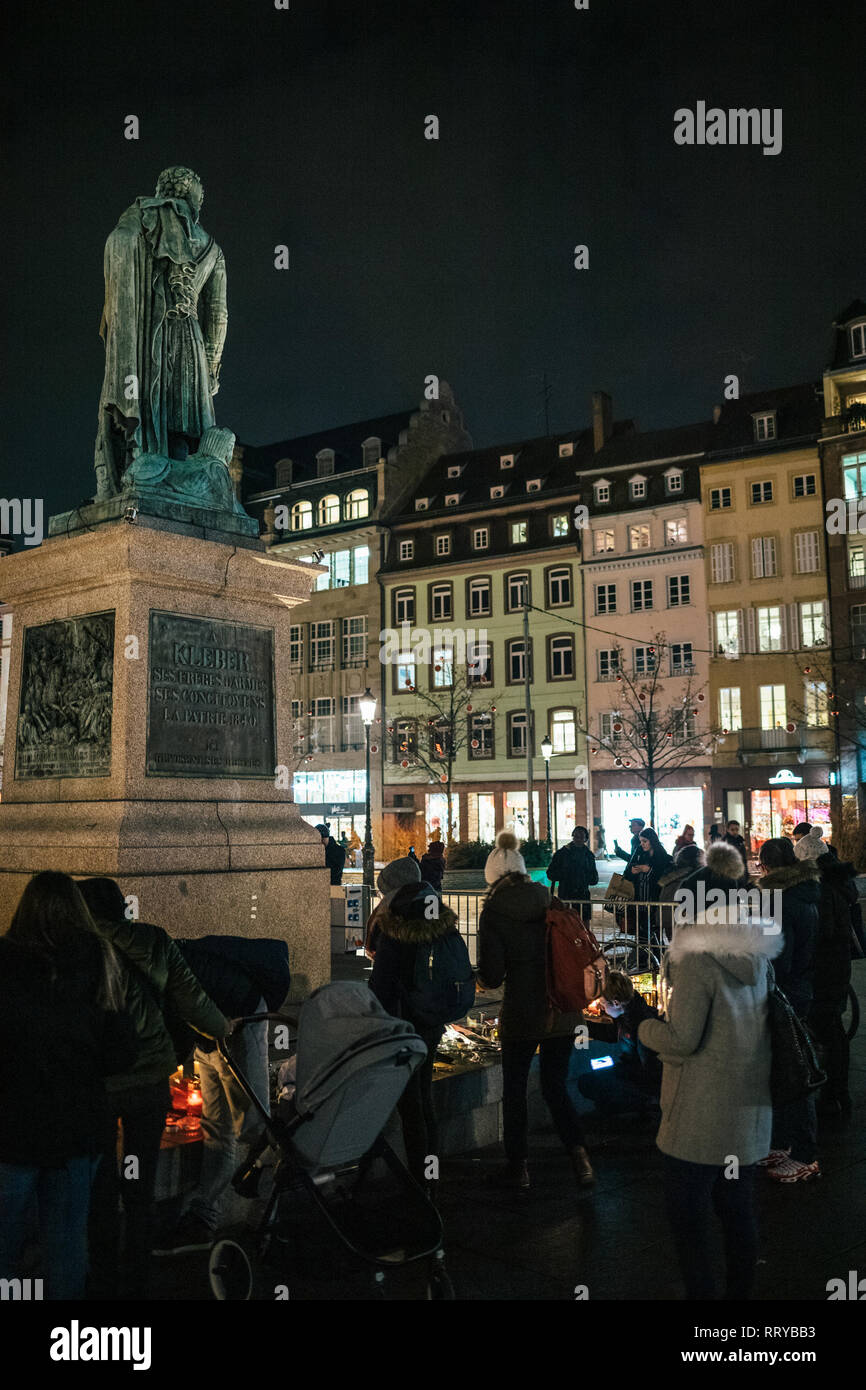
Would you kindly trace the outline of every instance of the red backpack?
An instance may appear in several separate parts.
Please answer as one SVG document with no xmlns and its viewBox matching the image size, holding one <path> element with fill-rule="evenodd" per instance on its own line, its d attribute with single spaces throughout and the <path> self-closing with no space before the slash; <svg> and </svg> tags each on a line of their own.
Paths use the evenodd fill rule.
<svg viewBox="0 0 866 1390">
<path fill-rule="evenodd" d="M 546 915 L 547 932 L 546 953 L 547 997 L 551 1007 L 561 1012 L 579 1012 L 602 993 L 607 977 L 607 962 L 595 937 L 577 913 L 563 906 L 559 899 L 553 898 Z"/>
</svg>

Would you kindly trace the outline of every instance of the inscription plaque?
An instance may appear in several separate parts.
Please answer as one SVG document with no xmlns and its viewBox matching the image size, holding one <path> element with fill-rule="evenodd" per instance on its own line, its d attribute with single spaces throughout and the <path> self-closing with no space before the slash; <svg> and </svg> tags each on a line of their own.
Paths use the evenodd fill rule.
<svg viewBox="0 0 866 1390">
<path fill-rule="evenodd" d="M 114 611 L 63 619 L 24 629 L 21 689 L 17 729 L 15 779 L 55 777 L 104 777 L 110 775 L 114 638 Z"/>
<path fill-rule="evenodd" d="M 148 719 L 146 767 L 147 775 L 262 778 L 274 779 L 275 737 L 273 659 L 273 634 L 272 629 L 157 611 L 150 612 Z"/>
</svg>

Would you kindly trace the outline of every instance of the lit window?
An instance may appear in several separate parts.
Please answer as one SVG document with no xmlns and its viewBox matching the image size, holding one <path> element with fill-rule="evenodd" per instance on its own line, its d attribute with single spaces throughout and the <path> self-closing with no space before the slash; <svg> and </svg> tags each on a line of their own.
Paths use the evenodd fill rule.
<svg viewBox="0 0 866 1390">
<path fill-rule="evenodd" d="M 780 607 L 779 606 L 757 608 L 758 650 L 762 652 L 782 651 L 782 616 Z"/>
<path fill-rule="evenodd" d="M 759 686 L 759 703 L 761 723 L 761 729 L 768 730 L 784 727 L 787 721 L 786 710 L 786 696 L 785 685 L 780 685 Z"/>
<path fill-rule="evenodd" d="M 650 528 L 648 524 L 633 525 L 629 527 L 629 548 L 632 550 L 644 549 L 650 547 Z"/>
<path fill-rule="evenodd" d="M 800 608 L 802 641 L 804 647 L 821 646 L 827 644 L 827 621 L 826 606 L 824 601 L 802 602 Z"/>
<path fill-rule="evenodd" d="M 517 521 L 511 523 L 511 544 L 525 544 L 528 536 L 528 525 L 527 521 Z"/>
<path fill-rule="evenodd" d="M 829 713 L 827 683 L 820 681 L 806 681 L 805 686 L 805 706 L 806 724 L 810 727 L 827 727 L 829 723 Z"/>
<path fill-rule="evenodd" d="M 570 530 L 570 520 L 568 512 L 552 515 L 551 522 L 551 534 L 555 537 L 568 537 Z"/>
<path fill-rule="evenodd" d="M 675 545 L 686 544 L 688 541 L 688 531 L 687 522 L 685 518 L 679 519 L 669 520 L 665 522 L 665 545 Z"/>
<path fill-rule="evenodd" d="M 843 460 L 844 491 L 846 500 L 866 496 L 866 452 L 861 454 L 845 456 Z"/>
<path fill-rule="evenodd" d="M 492 678 L 492 653 L 490 643 L 486 641 L 467 642 L 466 657 L 467 680 L 470 684 L 483 685 L 490 685 Z"/>
<path fill-rule="evenodd" d="M 346 515 L 346 520 L 357 520 L 369 516 L 369 492 L 365 489 L 356 489 L 349 493 L 345 499 Z"/>
<path fill-rule="evenodd" d="M 338 523 L 340 519 L 340 498 L 335 495 L 327 495 L 318 501 L 318 524 L 324 526 Z"/>
<path fill-rule="evenodd" d="M 742 727 L 741 702 L 741 692 L 739 687 L 721 688 L 719 694 L 719 716 L 721 728 L 730 732 L 738 732 Z"/>
<path fill-rule="evenodd" d="M 408 659 L 398 663 L 396 670 L 397 688 L 398 692 L 406 690 L 414 691 L 416 687 L 416 667 L 414 662 Z"/>
<path fill-rule="evenodd" d="M 574 753 L 576 749 L 576 729 L 574 711 L 570 709 L 553 709 L 550 715 L 550 735 L 554 754 L 561 754 Z"/>
<path fill-rule="evenodd" d="M 593 549 L 596 554 L 614 550 L 614 529 L 602 529 L 594 531 Z"/>
<path fill-rule="evenodd" d="M 433 687 L 438 688 L 449 688 L 453 683 L 453 649 L 445 647 L 434 648 L 432 655 L 432 661 Z"/>
<path fill-rule="evenodd" d="M 853 325 L 849 329 L 849 336 L 851 348 L 851 357 L 858 357 L 866 356 L 866 323 L 861 323 Z"/>
<path fill-rule="evenodd" d="M 367 545 L 353 548 L 352 555 L 353 574 L 352 582 L 356 584 L 364 584 L 368 582 L 369 570 L 369 557 L 370 551 Z"/>
<path fill-rule="evenodd" d="M 311 529 L 313 524 L 312 509 L 312 504 L 308 501 L 300 501 L 293 505 L 291 511 L 291 528 L 293 531 Z"/>
<path fill-rule="evenodd" d="M 740 622 L 738 610 L 717 611 L 715 615 L 716 651 L 717 655 L 733 659 L 740 656 Z"/>
</svg>

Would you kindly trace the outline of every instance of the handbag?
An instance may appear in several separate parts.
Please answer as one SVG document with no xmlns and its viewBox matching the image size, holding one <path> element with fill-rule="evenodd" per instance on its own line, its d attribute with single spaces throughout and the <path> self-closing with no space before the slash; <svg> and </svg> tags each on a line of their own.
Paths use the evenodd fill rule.
<svg viewBox="0 0 866 1390">
<path fill-rule="evenodd" d="M 603 901 L 603 910 L 610 913 L 614 913 L 618 905 L 634 900 L 635 894 L 634 885 L 632 881 L 615 872 L 611 877 Z"/>
<path fill-rule="evenodd" d="M 808 1029 L 799 1017 L 782 991 L 775 987 L 768 993 L 768 1006 L 772 1052 L 770 1087 L 773 1105 L 779 1107 L 801 1100 L 820 1088 L 826 1081 L 826 1074 L 821 1070 L 814 1042 Z"/>
</svg>

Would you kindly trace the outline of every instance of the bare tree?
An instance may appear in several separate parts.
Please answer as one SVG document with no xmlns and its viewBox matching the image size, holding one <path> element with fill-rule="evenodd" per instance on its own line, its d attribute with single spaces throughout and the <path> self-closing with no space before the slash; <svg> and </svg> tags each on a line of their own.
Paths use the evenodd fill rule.
<svg viewBox="0 0 866 1390">
<path fill-rule="evenodd" d="M 421 769 L 430 782 L 438 784 L 446 795 L 447 844 L 453 842 L 452 791 L 456 761 L 467 751 L 483 756 L 482 746 L 486 728 L 490 729 L 491 745 L 495 698 L 485 680 L 474 678 L 470 668 L 451 666 L 451 684 L 429 690 L 412 689 L 413 704 L 402 708 L 399 716 L 388 722 L 387 731 L 392 743 L 394 763 L 409 777 Z M 480 727 L 473 727 L 474 716 L 479 716 Z M 440 674 L 440 666 L 434 666 L 434 671 Z"/>
<path fill-rule="evenodd" d="M 644 668 L 627 667 L 623 660 L 623 648 L 615 647 L 616 697 L 617 710 L 612 720 L 610 734 L 600 737 L 597 731 L 583 727 L 591 757 L 593 749 L 603 749 L 614 757 L 614 765 L 630 768 L 647 789 L 650 796 L 650 823 L 655 824 L 656 789 L 685 766 L 711 754 L 720 731 L 700 727 L 700 716 L 706 705 L 705 689 L 697 686 L 691 665 L 684 666 L 681 674 L 675 671 L 665 676 L 664 669 L 669 662 L 670 646 L 663 632 L 656 635 L 651 646 L 646 648 Z M 675 681 L 679 687 L 675 696 L 670 687 Z"/>
</svg>

